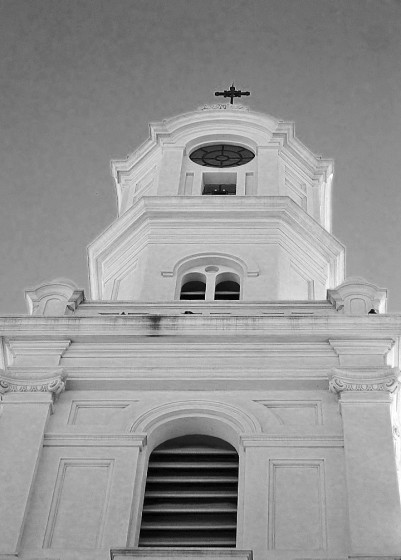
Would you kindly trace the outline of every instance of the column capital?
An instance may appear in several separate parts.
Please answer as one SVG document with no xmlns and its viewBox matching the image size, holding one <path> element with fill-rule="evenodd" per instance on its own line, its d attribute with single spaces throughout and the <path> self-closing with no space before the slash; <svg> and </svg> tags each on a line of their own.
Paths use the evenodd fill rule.
<svg viewBox="0 0 401 560">
<path fill-rule="evenodd" d="M 341 394 L 347 392 L 370 392 L 393 393 L 398 389 L 400 382 L 400 373 L 398 368 L 388 368 L 357 371 L 353 370 L 333 368 L 330 373 L 329 386 L 330 391 L 334 393 Z"/>
<path fill-rule="evenodd" d="M 65 390 L 65 380 L 66 376 L 63 369 L 59 368 L 50 376 L 46 376 L 45 378 L 23 378 L 9 377 L 0 373 L 0 394 L 13 393 L 50 393 L 55 398 Z"/>
</svg>

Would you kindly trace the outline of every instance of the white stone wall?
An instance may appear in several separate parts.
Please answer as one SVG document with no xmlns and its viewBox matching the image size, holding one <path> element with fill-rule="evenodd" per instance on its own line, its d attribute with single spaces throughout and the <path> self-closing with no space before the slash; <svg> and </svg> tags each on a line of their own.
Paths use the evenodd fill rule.
<svg viewBox="0 0 401 560">
<path fill-rule="evenodd" d="M 206 433 L 229 439 L 238 451 L 240 458 L 237 548 L 252 549 L 256 558 L 293 558 L 293 554 L 319 557 L 323 552 L 333 557 L 345 555 L 346 507 L 343 438 L 336 397 L 325 391 L 227 391 L 155 391 L 66 391 L 60 398 L 47 427 L 38 475 L 27 516 L 22 545 L 23 553 L 29 556 L 56 552 L 68 558 L 78 549 L 83 558 L 91 558 L 95 550 L 106 559 L 109 548 L 137 545 L 142 498 L 146 479 L 146 464 L 151 450 L 163 440 L 189 433 Z"/>
<path fill-rule="evenodd" d="M 246 314 L 237 316 L 189 315 L 145 315 L 145 304 L 140 315 L 98 316 L 101 305 L 82 304 L 84 316 L 24 318 L 18 322 L 4 318 L 1 323 L 14 357 L 8 352 L 4 358 L 7 375 L 2 377 L 3 408 L 0 425 L 4 469 L 1 512 L 5 536 L 0 554 L 3 560 L 16 553 L 23 558 L 82 559 L 109 558 L 110 550 L 137 546 L 147 462 L 151 449 L 168 439 L 194 432 L 223 438 L 237 449 L 240 459 L 237 550 L 253 550 L 256 560 L 345 559 L 352 556 L 390 557 L 400 550 L 398 526 L 401 514 L 391 415 L 391 396 L 397 385 L 392 350 L 395 333 L 401 330 L 401 320 L 383 315 L 348 316 L 335 311 L 333 307 L 315 304 L 287 307 L 272 308 L 271 315 Z M 50 394 L 61 393 L 52 406 Z M 358 332 L 360 337 L 345 336 L 345 332 Z M 36 366 L 26 365 L 32 355 Z"/>
</svg>

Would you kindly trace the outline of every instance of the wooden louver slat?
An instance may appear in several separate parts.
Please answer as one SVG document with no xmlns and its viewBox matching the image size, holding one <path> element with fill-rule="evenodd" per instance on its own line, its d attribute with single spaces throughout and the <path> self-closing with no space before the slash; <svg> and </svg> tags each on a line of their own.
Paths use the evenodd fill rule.
<svg viewBox="0 0 401 560">
<path fill-rule="evenodd" d="M 151 454 L 149 461 L 140 535 L 139 546 L 148 547 L 235 547 L 236 539 L 238 478 L 238 455 L 230 445 L 220 439 L 203 436 L 184 436 L 164 443 Z"/>
</svg>

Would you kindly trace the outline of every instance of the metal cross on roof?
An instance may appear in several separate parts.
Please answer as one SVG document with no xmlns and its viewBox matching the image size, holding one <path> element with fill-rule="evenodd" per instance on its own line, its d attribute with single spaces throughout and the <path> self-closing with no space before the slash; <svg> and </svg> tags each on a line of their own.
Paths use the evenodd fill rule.
<svg viewBox="0 0 401 560">
<path fill-rule="evenodd" d="M 250 92 L 244 92 L 240 90 L 236 90 L 233 82 L 229 90 L 225 90 L 222 92 L 215 92 L 215 96 L 219 96 L 228 97 L 230 98 L 230 104 L 233 104 L 233 101 L 235 97 L 248 96 L 250 95 Z"/>
</svg>

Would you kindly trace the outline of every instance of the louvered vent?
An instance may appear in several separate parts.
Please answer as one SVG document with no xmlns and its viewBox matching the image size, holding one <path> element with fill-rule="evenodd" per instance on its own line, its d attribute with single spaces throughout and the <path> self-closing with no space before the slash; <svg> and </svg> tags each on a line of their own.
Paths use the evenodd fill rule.
<svg viewBox="0 0 401 560">
<path fill-rule="evenodd" d="M 143 510 L 139 546 L 146 547 L 236 547 L 237 500 L 238 488 L 238 456 L 234 448 L 222 440 L 211 437 L 193 435 L 172 439 L 157 448 L 150 455 Z"/>
</svg>

